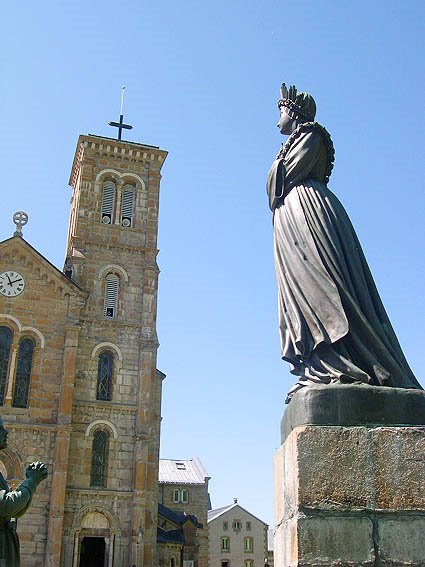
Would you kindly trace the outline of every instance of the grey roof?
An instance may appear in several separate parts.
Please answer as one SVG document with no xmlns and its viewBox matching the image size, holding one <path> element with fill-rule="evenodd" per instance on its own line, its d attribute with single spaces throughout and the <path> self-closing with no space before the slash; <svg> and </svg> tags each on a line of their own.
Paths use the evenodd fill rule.
<svg viewBox="0 0 425 567">
<path fill-rule="evenodd" d="M 184 512 L 175 511 L 167 507 L 160 503 L 158 503 L 158 515 L 163 517 L 174 523 L 182 526 L 186 521 L 190 521 L 197 527 L 203 528 L 203 526 L 198 520 L 195 515 L 189 515 Z"/>
<path fill-rule="evenodd" d="M 187 460 L 159 459 L 159 483 L 184 484 L 205 484 L 205 482 L 211 478 L 199 459 L 197 458 Z"/>
<path fill-rule="evenodd" d="M 262 523 L 266 526 L 268 526 L 266 523 L 250 512 L 241 506 L 236 502 L 232 503 L 232 504 L 225 507 L 219 508 L 212 510 L 208 511 L 208 523 L 209 523 L 228 511 L 235 508 L 239 508 L 254 518 Z"/>
</svg>

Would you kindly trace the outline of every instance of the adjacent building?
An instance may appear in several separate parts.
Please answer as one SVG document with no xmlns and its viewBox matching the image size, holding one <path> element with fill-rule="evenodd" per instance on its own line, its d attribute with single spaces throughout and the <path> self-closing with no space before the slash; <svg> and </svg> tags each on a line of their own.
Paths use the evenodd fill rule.
<svg viewBox="0 0 425 567">
<path fill-rule="evenodd" d="M 158 567 L 198 567 L 199 545 L 199 530 L 203 528 L 195 516 L 181 512 L 175 512 L 159 503 L 158 510 L 157 551 L 158 561 Z"/>
<path fill-rule="evenodd" d="M 174 567 L 208 567 L 209 550 L 208 539 L 208 511 L 211 507 L 208 488 L 210 477 L 199 459 L 195 458 L 190 460 L 159 459 L 159 493 L 158 498 L 160 505 L 178 513 L 196 517 L 198 523 L 196 533 L 196 553 L 192 557 L 188 556 L 193 552 L 187 548 L 180 563 L 175 562 Z M 193 564 L 183 562 L 193 561 Z M 167 566 L 172 566 L 170 561 Z"/>
<path fill-rule="evenodd" d="M 209 542 L 210 549 L 209 556 L 209 567 L 263 567 L 268 558 L 268 544 L 267 539 L 268 525 L 238 504 L 235 498 L 232 505 L 208 511 L 208 520 Z"/>
</svg>

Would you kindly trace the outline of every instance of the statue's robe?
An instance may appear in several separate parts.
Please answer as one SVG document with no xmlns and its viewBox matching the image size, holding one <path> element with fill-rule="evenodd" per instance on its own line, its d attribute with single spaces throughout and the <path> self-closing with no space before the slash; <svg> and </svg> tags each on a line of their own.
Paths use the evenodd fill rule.
<svg viewBox="0 0 425 567">
<path fill-rule="evenodd" d="M 299 377 L 297 385 L 290 391 L 289 398 L 300 388 L 315 383 L 347 382 L 408 388 L 421 388 L 406 360 L 380 298 L 356 234 L 345 210 L 337 198 L 326 186 L 332 168 L 333 146 L 328 133 L 318 123 L 309 123 L 297 128 L 270 169 L 267 186 L 270 206 L 273 212 L 275 264 L 278 288 L 278 308 L 282 358 L 290 363 L 292 373 Z"/>
<path fill-rule="evenodd" d="M 10 490 L 8 484 L 0 472 L 0 567 L 20 567 L 19 541 L 16 531 L 16 519 L 24 514 L 30 505 L 32 497 L 32 491 L 27 480 L 22 483 L 16 490 Z"/>
</svg>

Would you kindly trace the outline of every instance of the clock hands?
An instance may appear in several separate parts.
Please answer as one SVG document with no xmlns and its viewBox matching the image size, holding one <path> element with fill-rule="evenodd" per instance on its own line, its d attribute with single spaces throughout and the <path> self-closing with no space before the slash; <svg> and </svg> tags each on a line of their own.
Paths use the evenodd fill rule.
<svg viewBox="0 0 425 567">
<path fill-rule="evenodd" d="M 19 278 L 13 281 L 10 281 L 10 280 L 8 277 L 9 281 L 9 285 L 12 285 L 16 283 L 17 282 L 22 281 L 23 278 Z"/>
</svg>

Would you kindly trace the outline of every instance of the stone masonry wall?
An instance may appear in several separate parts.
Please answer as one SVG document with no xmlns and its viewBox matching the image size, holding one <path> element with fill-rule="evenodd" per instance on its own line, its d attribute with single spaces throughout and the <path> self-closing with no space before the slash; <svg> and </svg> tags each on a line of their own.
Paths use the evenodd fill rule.
<svg viewBox="0 0 425 567">
<path fill-rule="evenodd" d="M 395 567 L 408 566 L 423 567 L 425 563 L 425 542 L 423 535 L 425 528 L 425 427 L 360 427 L 304 426 L 294 429 L 277 453 L 275 465 L 276 499 L 275 565 L 279 567 L 313 566 L 342 567 Z"/>
</svg>

